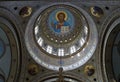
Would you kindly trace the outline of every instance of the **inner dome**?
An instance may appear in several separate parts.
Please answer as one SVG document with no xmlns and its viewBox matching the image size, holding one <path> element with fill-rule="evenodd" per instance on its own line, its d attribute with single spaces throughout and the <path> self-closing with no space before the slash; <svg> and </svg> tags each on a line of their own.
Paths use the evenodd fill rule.
<svg viewBox="0 0 120 82">
<path fill-rule="evenodd" d="M 82 49 L 85 45 L 88 39 L 89 30 L 88 25 L 85 18 L 80 12 L 80 11 L 75 8 L 71 6 L 65 5 L 56 5 L 49 7 L 41 12 L 37 19 L 35 23 L 34 32 L 36 42 L 40 49 L 48 54 L 55 57 L 68 57 L 75 54 L 76 53 Z"/>
</svg>

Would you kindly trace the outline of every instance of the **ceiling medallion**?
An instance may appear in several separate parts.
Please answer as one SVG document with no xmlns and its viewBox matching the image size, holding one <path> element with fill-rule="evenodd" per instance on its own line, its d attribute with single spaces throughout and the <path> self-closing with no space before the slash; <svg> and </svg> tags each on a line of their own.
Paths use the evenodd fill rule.
<svg viewBox="0 0 120 82">
<path fill-rule="evenodd" d="M 59 71 L 59 68 L 62 67 L 63 69 L 63 71 L 70 70 L 74 69 L 82 65 L 88 61 L 90 59 L 94 52 L 97 44 L 97 32 L 96 27 L 93 21 L 89 15 L 83 10 L 73 5 L 61 4 L 53 4 L 55 5 L 51 5 L 42 8 L 36 12 L 29 22 L 27 28 L 26 27 L 25 39 L 27 48 L 30 54 L 36 62 L 45 67 L 49 69 L 55 70 Z"/>
<path fill-rule="evenodd" d="M 96 17 L 99 18 L 103 16 L 104 15 L 104 11 L 102 10 L 103 9 L 97 6 L 94 6 L 90 8 L 91 14 Z"/>
</svg>

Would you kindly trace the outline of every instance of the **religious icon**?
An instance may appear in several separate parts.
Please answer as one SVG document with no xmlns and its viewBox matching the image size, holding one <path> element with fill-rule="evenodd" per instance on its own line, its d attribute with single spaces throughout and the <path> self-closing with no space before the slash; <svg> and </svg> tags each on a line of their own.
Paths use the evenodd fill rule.
<svg viewBox="0 0 120 82">
<path fill-rule="evenodd" d="M 59 11 L 54 11 L 52 14 L 51 16 L 50 14 L 51 20 L 49 21 L 50 25 L 51 29 L 52 28 L 55 33 L 61 34 L 68 33 L 71 29 L 73 26 L 74 22 L 74 18 L 70 12 L 69 11 L 61 10 L 57 10 Z"/>
<path fill-rule="evenodd" d="M 53 23 L 52 24 L 53 29 L 57 32 L 60 33 L 60 32 L 63 33 L 68 32 L 70 27 L 69 23 L 66 21 L 67 17 L 66 13 L 62 11 L 61 11 L 57 13 L 56 16 L 57 22 Z"/>
</svg>

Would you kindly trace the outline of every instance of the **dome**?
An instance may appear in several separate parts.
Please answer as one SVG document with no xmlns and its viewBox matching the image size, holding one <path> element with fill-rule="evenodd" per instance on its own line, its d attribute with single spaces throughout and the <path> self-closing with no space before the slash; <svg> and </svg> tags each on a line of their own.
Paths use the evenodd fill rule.
<svg viewBox="0 0 120 82">
<path fill-rule="evenodd" d="M 97 33 L 95 25 L 90 17 L 86 12 L 72 5 L 60 4 L 56 4 L 58 5 L 51 5 L 45 8 L 41 8 L 31 19 L 31 21 L 29 21 L 26 31 L 26 35 L 25 37 L 27 48 L 30 54 L 36 62 L 45 67 L 49 69 L 56 70 L 58 71 L 60 67 L 62 67 L 64 71 L 71 70 L 76 68 L 82 65 L 88 61 L 90 59 L 94 52 L 97 44 Z M 30 38 L 33 37 L 35 38 Z"/>
</svg>

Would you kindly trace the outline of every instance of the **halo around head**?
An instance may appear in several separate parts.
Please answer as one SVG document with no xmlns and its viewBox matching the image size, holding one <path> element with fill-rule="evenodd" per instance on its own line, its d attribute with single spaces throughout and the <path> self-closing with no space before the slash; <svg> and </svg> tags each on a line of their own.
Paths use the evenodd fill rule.
<svg viewBox="0 0 120 82">
<path fill-rule="evenodd" d="M 59 11 L 57 12 L 55 17 L 58 22 L 58 17 L 57 17 L 59 13 L 61 13 L 65 14 L 65 20 L 67 20 L 67 13 L 64 11 Z"/>
</svg>

